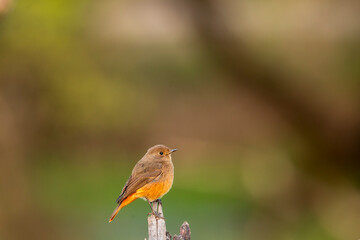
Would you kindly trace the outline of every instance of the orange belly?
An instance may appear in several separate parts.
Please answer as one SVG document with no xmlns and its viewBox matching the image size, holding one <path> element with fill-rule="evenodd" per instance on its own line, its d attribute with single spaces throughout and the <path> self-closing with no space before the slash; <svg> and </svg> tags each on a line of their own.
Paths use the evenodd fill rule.
<svg viewBox="0 0 360 240">
<path fill-rule="evenodd" d="M 147 198 L 150 202 L 155 201 L 155 200 L 160 198 L 167 193 L 170 189 L 172 185 L 172 181 L 158 181 L 160 182 L 156 182 L 150 183 L 146 185 L 138 190 L 137 190 L 136 194 L 138 197 L 142 197 Z"/>
</svg>

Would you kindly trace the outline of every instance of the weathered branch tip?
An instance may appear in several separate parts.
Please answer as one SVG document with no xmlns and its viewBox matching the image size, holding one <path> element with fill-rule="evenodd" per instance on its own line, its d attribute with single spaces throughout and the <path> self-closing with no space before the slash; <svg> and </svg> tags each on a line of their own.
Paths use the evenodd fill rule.
<svg viewBox="0 0 360 240">
<path fill-rule="evenodd" d="M 151 215 L 148 216 L 148 232 L 149 236 L 148 240 L 190 240 L 191 231 L 190 230 L 189 223 L 186 221 L 181 225 L 180 230 L 180 235 L 176 235 L 172 238 L 169 232 L 166 231 L 166 228 L 165 219 L 161 218 L 159 218 L 151 214 Z M 161 201 L 160 203 L 156 201 L 156 202 L 153 203 L 153 207 L 154 211 L 156 209 L 159 216 L 164 217 L 163 212 L 162 205 Z"/>
</svg>

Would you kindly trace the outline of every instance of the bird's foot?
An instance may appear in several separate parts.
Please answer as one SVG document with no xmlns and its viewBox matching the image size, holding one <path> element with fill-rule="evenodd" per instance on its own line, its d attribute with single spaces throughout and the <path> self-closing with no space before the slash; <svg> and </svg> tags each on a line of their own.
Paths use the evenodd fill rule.
<svg viewBox="0 0 360 240">
<path fill-rule="evenodd" d="M 154 211 L 150 213 L 148 213 L 148 216 L 152 215 L 157 219 L 161 219 L 165 220 L 165 218 L 163 217 L 158 213 Z"/>
</svg>

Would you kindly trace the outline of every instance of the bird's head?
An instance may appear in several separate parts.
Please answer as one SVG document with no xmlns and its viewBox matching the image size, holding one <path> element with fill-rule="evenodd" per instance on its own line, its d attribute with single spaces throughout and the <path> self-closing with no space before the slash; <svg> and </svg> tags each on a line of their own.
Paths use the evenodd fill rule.
<svg viewBox="0 0 360 240">
<path fill-rule="evenodd" d="M 176 151 L 178 150 L 176 149 L 172 149 L 164 145 L 158 144 L 160 145 L 156 145 L 148 149 L 146 155 L 159 159 L 170 160 L 171 158 L 171 154 Z"/>
</svg>

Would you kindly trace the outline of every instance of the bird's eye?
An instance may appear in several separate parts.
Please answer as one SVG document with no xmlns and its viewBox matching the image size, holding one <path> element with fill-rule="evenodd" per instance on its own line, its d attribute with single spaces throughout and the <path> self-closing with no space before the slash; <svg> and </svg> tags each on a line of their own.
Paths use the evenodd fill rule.
<svg viewBox="0 0 360 240">
<path fill-rule="evenodd" d="M 163 152 L 162 151 L 158 154 L 163 155 Z"/>
</svg>

